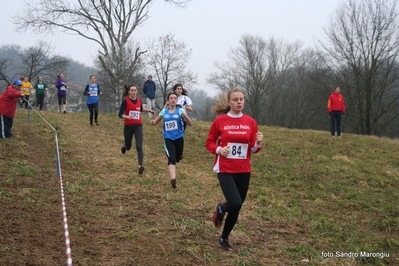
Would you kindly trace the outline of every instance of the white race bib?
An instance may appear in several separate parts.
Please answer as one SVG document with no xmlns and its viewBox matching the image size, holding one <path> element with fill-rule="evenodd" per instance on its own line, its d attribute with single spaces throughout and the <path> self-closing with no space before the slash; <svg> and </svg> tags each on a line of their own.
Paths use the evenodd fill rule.
<svg viewBox="0 0 399 266">
<path fill-rule="evenodd" d="M 129 114 L 129 116 L 132 116 L 134 120 L 139 120 L 140 118 L 140 112 L 136 111 L 130 111 Z"/>
<path fill-rule="evenodd" d="M 97 91 L 91 91 L 90 97 L 91 96 L 97 96 L 97 94 L 98 96 Z"/>
<path fill-rule="evenodd" d="M 230 147 L 230 152 L 227 157 L 227 158 L 232 159 L 245 159 L 247 158 L 248 144 L 238 143 L 230 143 L 226 144 Z"/>
<path fill-rule="evenodd" d="M 173 120 L 171 121 L 165 122 L 165 131 L 177 130 L 178 128 L 177 120 Z"/>
<path fill-rule="evenodd" d="M 63 84 L 60 88 L 60 90 L 66 90 L 65 86 Z"/>
</svg>

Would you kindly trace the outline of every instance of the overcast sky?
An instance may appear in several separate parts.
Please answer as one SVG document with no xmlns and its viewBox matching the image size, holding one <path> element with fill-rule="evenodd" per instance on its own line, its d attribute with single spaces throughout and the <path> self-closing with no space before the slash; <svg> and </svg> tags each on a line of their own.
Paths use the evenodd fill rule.
<svg viewBox="0 0 399 266">
<path fill-rule="evenodd" d="M 214 62 L 226 62 L 229 49 L 238 47 L 239 40 L 243 34 L 249 34 L 261 36 L 266 39 L 270 37 L 281 38 L 288 42 L 301 41 L 305 47 L 314 47 L 317 39 L 325 40 L 323 28 L 327 26 L 328 20 L 338 6 L 343 0 L 243 0 L 192 0 L 185 9 L 177 8 L 158 0 L 153 6 L 150 12 L 151 18 L 134 33 L 132 37 L 142 43 L 149 38 L 154 38 L 171 33 L 175 35 L 176 40 L 186 43 L 188 47 L 192 49 L 192 57 L 189 63 L 190 69 L 198 75 L 199 84 L 194 88 L 203 89 L 210 95 L 215 95 L 214 88 L 205 82 L 210 73 L 217 71 L 214 66 Z M 18 44 L 24 47 L 33 46 L 37 40 L 44 40 L 55 47 L 55 53 L 72 58 L 87 65 L 92 65 L 93 59 L 96 55 L 99 48 L 97 44 L 81 37 L 58 33 L 51 35 L 34 35 L 29 32 L 21 33 L 15 31 L 15 26 L 11 23 L 10 18 L 17 15 L 23 7 L 25 0 L 16 0 L 10 1 L 0 0 L 0 45 L 9 44 Z"/>
</svg>

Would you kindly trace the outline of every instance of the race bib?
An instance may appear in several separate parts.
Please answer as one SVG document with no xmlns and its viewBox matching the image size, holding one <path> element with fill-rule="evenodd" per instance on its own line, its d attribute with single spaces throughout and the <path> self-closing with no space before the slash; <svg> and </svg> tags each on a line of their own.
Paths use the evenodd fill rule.
<svg viewBox="0 0 399 266">
<path fill-rule="evenodd" d="M 66 89 L 64 85 L 60 87 L 60 90 L 66 90 Z"/>
<path fill-rule="evenodd" d="M 247 158 L 248 144 L 238 143 L 230 143 L 226 144 L 230 147 L 230 152 L 227 157 L 227 158 L 232 159 L 245 159 Z"/>
<path fill-rule="evenodd" d="M 178 129 L 178 125 L 176 120 L 171 121 L 165 122 L 165 131 L 177 130 Z"/>
<path fill-rule="evenodd" d="M 139 120 L 140 118 L 140 112 L 136 111 L 130 111 L 129 114 L 129 116 L 132 116 L 134 120 Z"/>
<path fill-rule="evenodd" d="M 91 96 L 97 96 L 97 94 L 98 96 L 97 91 L 91 91 L 90 97 Z"/>
</svg>

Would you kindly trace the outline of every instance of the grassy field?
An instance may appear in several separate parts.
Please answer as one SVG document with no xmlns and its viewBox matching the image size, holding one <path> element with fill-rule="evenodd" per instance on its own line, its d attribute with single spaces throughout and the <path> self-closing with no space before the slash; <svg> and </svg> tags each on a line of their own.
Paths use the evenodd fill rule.
<svg viewBox="0 0 399 266">
<path fill-rule="evenodd" d="M 58 129 L 60 157 L 72 251 L 73 265 L 399 265 L 399 141 L 374 137 L 343 134 L 342 139 L 331 139 L 328 132 L 259 126 L 265 137 L 263 150 L 252 157 L 253 172 L 249 192 L 238 221 L 229 239 L 237 251 L 229 254 L 218 246 L 217 239 L 222 230 L 214 228 L 211 218 L 217 202 L 224 200 L 212 167 L 214 157 L 203 147 L 211 123 L 197 121 L 186 130 L 184 158 L 177 166 L 177 190 L 173 190 L 169 184 L 166 157 L 163 150 L 162 127 L 149 125 L 149 119 L 144 116 L 144 175 L 137 174 L 137 157 L 134 148 L 122 156 L 121 151 L 123 123 L 115 114 L 100 114 L 98 127 L 89 127 L 88 113 L 61 113 L 41 111 L 42 116 Z M 55 132 L 37 115 L 31 112 L 29 124 L 26 111 L 18 108 L 13 129 L 14 137 L 0 142 L 0 265 L 66 265 L 64 232 L 59 179 L 56 172 Z"/>
</svg>

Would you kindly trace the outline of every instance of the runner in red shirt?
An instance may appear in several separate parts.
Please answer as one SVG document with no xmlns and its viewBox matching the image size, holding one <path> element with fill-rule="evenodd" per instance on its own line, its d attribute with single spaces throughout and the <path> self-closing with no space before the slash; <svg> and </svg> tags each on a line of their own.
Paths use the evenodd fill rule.
<svg viewBox="0 0 399 266">
<path fill-rule="evenodd" d="M 216 210 L 213 217 L 214 226 L 220 228 L 226 211 L 228 213 L 219 243 L 226 251 L 233 251 L 233 248 L 229 245 L 228 238 L 238 218 L 241 207 L 245 199 L 248 190 L 251 172 L 251 166 L 250 161 L 252 153 L 256 153 L 260 151 L 262 145 L 263 135 L 258 129 L 256 121 L 251 117 L 242 113 L 244 106 L 244 92 L 240 89 L 235 88 L 230 90 L 227 94 L 227 100 L 220 97 L 218 103 L 212 108 L 212 112 L 219 115 L 212 124 L 205 144 L 208 151 L 216 155 L 213 169 L 217 174 L 220 186 L 227 202 L 217 204 Z"/>
<path fill-rule="evenodd" d="M 142 147 L 143 141 L 143 132 L 141 112 L 151 113 L 152 115 L 156 115 L 156 111 L 143 107 L 141 98 L 137 97 L 138 90 L 136 85 L 132 85 L 128 86 L 125 85 L 124 90 L 122 97 L 123 98 L 119 112 L 119 117 L 124 119 L 124 141 L 123 145 L 121 149 L 122 154 L 131 149 L 133 136 L 135 137 L 135 141 L 137 154 L 138 164 L 138 173 L 143 175 L 144 169 L 143 163 L 144 155 Z"/>
</svg>

